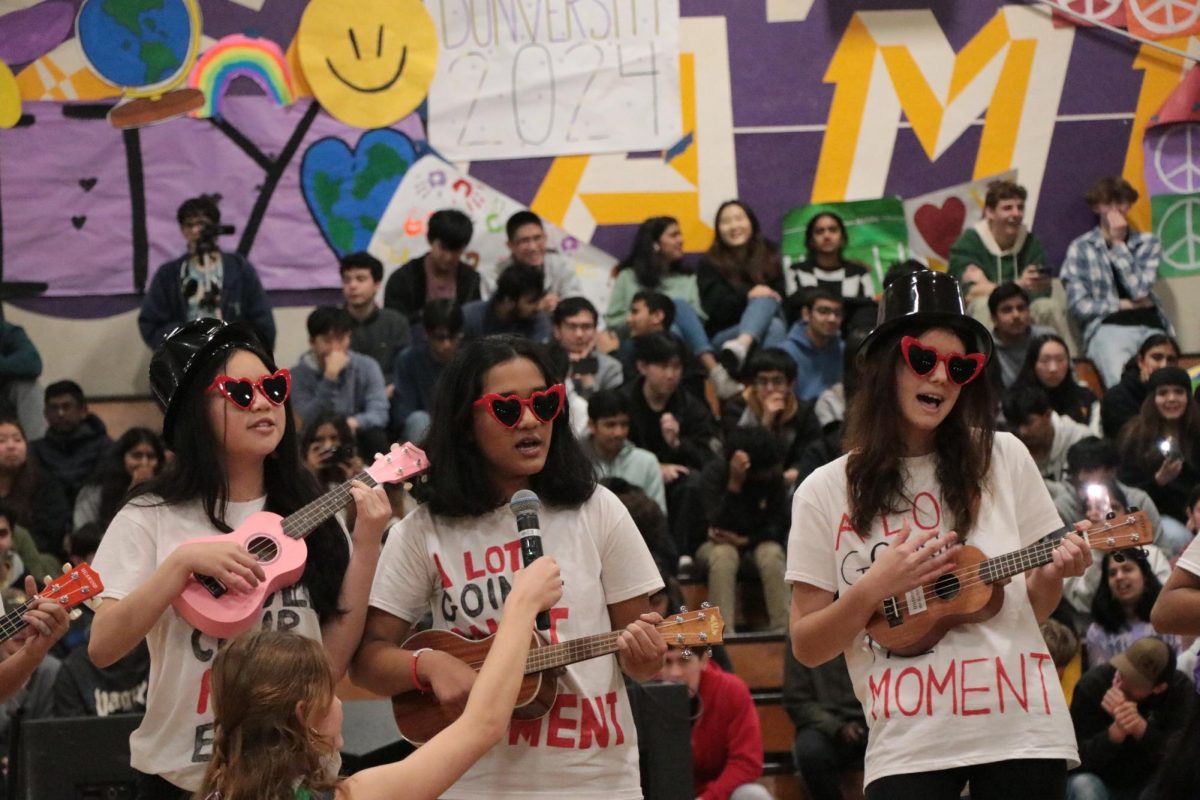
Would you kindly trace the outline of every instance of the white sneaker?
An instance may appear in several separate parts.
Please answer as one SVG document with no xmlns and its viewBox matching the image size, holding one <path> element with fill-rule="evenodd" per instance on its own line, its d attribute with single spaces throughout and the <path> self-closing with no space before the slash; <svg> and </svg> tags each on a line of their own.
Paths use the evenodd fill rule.
<svg viewBox="0 0 1200 800">
<path fill-rule="evenodd" d="M 742 393 L 744 389 L 743 385 L 732 378 L 724 366 L 718 364 L 710 370 L 708 376 L 719 399 L 723 401 L 730 399 Z"/>
<path fill-rule="evenodd" d="M 739 339 L 735 338 L 726 342 L 722 345 L 722 349 L 731 352 L 735 358 L 739 372 L 747 357 L 749 348 L 746 344 Z"/>
</svg>

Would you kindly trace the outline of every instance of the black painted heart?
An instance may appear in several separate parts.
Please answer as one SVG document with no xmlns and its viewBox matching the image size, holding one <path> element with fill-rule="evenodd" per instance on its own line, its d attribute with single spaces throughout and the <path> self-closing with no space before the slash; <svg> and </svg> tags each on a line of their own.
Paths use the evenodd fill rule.
<svg viewBox="0 0 1200 800">
<path fill-rule="evenodd" d="M 93 177 L 80 179 L 78 182 L 81 187 L 85 192 L 89 192 L 97 183 L 98 178 Z"/>
<path fill-rule="evenodd" d="M 72 216 L 71 221 L 73 225 L 76 230 L 80 230 L 85 224 L 88 218 L 84 215 L 75 215 L 77 216 Z"/>
</svg>

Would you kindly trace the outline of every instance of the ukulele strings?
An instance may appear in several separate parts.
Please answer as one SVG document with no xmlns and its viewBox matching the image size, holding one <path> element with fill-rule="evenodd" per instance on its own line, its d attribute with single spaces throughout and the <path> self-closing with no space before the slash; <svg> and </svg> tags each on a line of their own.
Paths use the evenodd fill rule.
<svg viewBox="0 0 1200 800">
<path fill-rule="evenodd" d="M 960 579 L 974 573 L 974 577 L 959 582 L 958 592 L 988 582 L 982 575 L 980 567 L 984 564 L 1001 560 L 1016 561 L 1016 556 L 1020 556 L 1021 562 L 1027 559 L 1033 562 L 1036 558 L 1048 556 L 1061 545 L 1062 539 L 1051 542 L 1040 542 L 1018 551 L 950 572 L 939 577 L 931 584 L 925 584 L 921 587 L 925 601 L 933 600 L 938 596 L 937 583 L 949 575 Z M 1110 533 L 1132 523 L 1125 522 L 1118 525 L 1104 528 L 1094 532 L 1090 531 L 1084 532 L 1085 541 L 1090 547 L 1093 536 L 1103 533 Z M 909 607 L 905 592 L 905 600 L 895 600 L 894 608 L 896 613 L 908 613 Z M 1029 569 L 1040 565 L 1031 563 Z"/>
<path fill-rule="evenodd" d="M 302 518 L 307 522 L 313 519 L 324 519 L 330 512 L 334 513 L 346 504 L 344 499 L 335 498 L 334 496 L 349 492 L 350 480 L 319 498 L 315 507 L 306 511 L 302 509 L 297 512 L 296 521 Z M 262 542 L 248 549 L 248 552 L 258 560 L 276 550 L 277 546 L 274 541 L 264 537 Z M 369 475 L 364 471 L 351 479 L 365 482 Z M 332 509 L 323 507 L 333 505 Z"/>
<path fill-rule="evenodd" d="M 938 597 L 937 584 L 950 575 L 960 579 L 974 573 L 973 577 L 965 580 L 960 580 L 956 587 L 958 592 L 988 582 L 982 575 L 982 565 L 988 563 L 990 559 L 979 563 L 944 574 L 935 579 L 932 584 L 925 584 L 921 586 L 924 600 L 928 601 Z M 1055 543 L 1041 543 L 1033 546 L 1029 551 L 1029 560 L 1033 562 L 1034 548 L 1040 549 L 1045 551 L 1037 554 L 1043 556 L 1048 555 L 1059 545 Z M 907 598 L 907 593 L 903 593 L 904 600 L 895 600 L 894 605 L 896 613 L 905 613 L 909 611 L 909 604 Z M 1025 549 L 1017 552 L 1021 554 L 1021 560 L 1026 560 Z M 1011 559 L 1015 554 L 1010 554 L 999 558 Z M 1031 563 L 1030 568 L 1039 565 Z"/>
<path fill-rule="evenodd" d="M 531 650 L 527 659 L 527 667 L 529 657 L 551 651 L 550 655 L 557 656 L 560 651 L 557 647 L 567 651 L 573 649 L 571 645 L 581 642 L 587 642 L 589 647 L 597 643 L 596 641 L 591 641 L 591 637 L 584 637 L 580 639 L 576 639 L 551 645 L 547 645 Z M 684 625 L 688 620 L 680 621 L 672 618 L 664 621 L 655 626 L 656 631 L 664 628 Z M 465 662 L 468 666 L 477 671 L 481 668 L 486 658 L 486 654 L 483 659 Z M 602 639 L 607 636 L 613 636 L 615 641 L 616 636 L 619 636 L 619 630 L 597 635 Z M 549 669 L 549 666 L 542 669 Z M 537 672 L 542 670 L 533 670 Z M 585 648 L 577 648 L 582 650 Z"/>
</svg>

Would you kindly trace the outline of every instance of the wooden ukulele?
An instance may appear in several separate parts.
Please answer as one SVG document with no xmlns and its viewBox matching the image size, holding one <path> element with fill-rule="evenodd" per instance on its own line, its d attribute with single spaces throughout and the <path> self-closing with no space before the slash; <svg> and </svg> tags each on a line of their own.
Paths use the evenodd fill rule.
<svg viewBox="0 0 1200 800">
<path fill-rule="evenodd" d="M 1074 527 L 1064 527 L 1028 547 L 989 559 L 977 548 L 965 544 L 957 551 L 951 571 L 900 596 L 887 597 L 869 621 L 865 630 L 873 640 L 896 655 L 908 657 L 927 652 L 952 628 L 962 623 L 982 622 L 996 615 L 1002 607 L 1004 596 L 1003 584 L 1012 577 L 1051 562 L 1053 552 L 1065 535 L 1074 531 Z M 1152 539 L 1152 527 L 1144 511 L 1123 514 L 1080 533 L 1090 548 L 1107 552 L 1137 547 L 1150 543 Z"/>
<path fill-rule="evenodd" d="M 544 679 L 545 671 L 616 652 L 620 630 L 587 636 L 553 645 L 544 645 L 537 634 L 533 635 L 522 682 L 513 713 L 514 719 L 535 719 L 548 713 L 557 697 L 557 681 L 554 676 Z M 409 691 L 392 697 L 394 718 L 401 735 L 412 744 L 422 745 L 459 717 L 456 711 L 442 707 L 434 694 Z M 654 627 L 669 646 L 683 648 L 704 647 L 722 643 L 724 623 L 718 607 L 704 607 L 694 612 L 682 611 L 665 619 Z M 403 649 L 414 651 L 423 647 L 449 653 L 479 671 L 491 647 L 495 635 L 472 641 L 447 630 L 426 630 L 409 637 L 402 645 Z"/>
</svg>

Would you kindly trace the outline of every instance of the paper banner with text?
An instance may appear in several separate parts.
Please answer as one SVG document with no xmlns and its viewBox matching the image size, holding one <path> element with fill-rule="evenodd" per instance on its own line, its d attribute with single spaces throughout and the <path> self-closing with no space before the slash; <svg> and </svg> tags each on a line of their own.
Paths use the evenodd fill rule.
<svg viewBox="0 0 1200 800">
<path fill-rule="evenodd" d="M 440 56 L 429 98 L 429 137 L 438 151 L 451 160 L 482 160 L 666 149 L 680 140 L 679 1 L 578 3 L 555 0 L 536 4 L 425 0 L 437 30 Z"/>
<path fill-rule="evenodd" d="M 505 225 L 513 213 L 526 207 L 475 178 L 460 171 L 431 153 L 421 157 L 409 167 L 382 216 L 368 249 L 391 269 L 429 251 L 426 222 L 435 210 L 457 207 L 472 219 L 474 231 L 464 259 L 478 268 L 485 265 L 492 267 L 509 257 Z M 549 248 L 556 249 L 571 262 L 580 278 L 584 294 L 603 312 L 607 305 L 611 287 L 611 271 L 617 259 L 591 245 L 580 241 L 547 221 L 544 225 Z"/>
<path fill-rule="evenodd" d="M 943 270 L 948 266 L 950 248 L 965 229 L 978 221 L 982 216 L 988 184 L 997 180 L 1017 181 L 1017 171 L 1010 171 L 953 186 L 905 200 L 904 211 L 908 232 L 908 242 L 913 256 L 926 261 L 931 268 Z"/>
<path fill-rule="evenodd" d="M 849 242 L 843 254 L 846 259 L 863 263 L 872 271 L 875 293 L 881 290 L 883 275 L 891 264 L 908 258 L 907 234 L 902 202 L 897 196 L 878 199 L 814 204 L 790 210 L 784 217 L 781 250 L 785 267 L 804 259 L 807 251 L 805 233 L 808 222 L 819 213 L 832 212 L 841 217 L 847 229 Z M 789 294 L 796 287 L 788 286 Z"/>
<path fill-rule="evenodd" d="M 1194 276 L 1200 274 L 1200 193 L 1176 195 L 1158 195 L 1151 199 L 1153 232 L 1161 239 L 1163 254 L 1158 273 L 1160 278 Z"/>
</svg>

